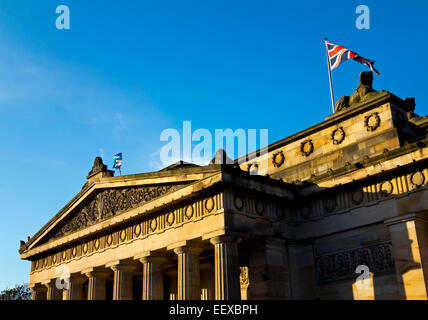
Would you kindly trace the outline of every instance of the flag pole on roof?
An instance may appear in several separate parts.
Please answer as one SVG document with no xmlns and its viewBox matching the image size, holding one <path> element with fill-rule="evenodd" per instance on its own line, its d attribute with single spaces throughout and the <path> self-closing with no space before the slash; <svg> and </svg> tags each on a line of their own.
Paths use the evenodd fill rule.
<svg viewBox="0 0 428 320">
<path fill-rule="evenodd" d="M 328 67 L 329 77 L 330 88 L 331 98 L 332 108 L 333 114 L 335 110 L 334 109 L 335 104 L 334 99 L 334 95 L 332 81 L 331 69 L 330 60 L 327 44 L 327 38 L 324 38 L 325 42 L 326 50 L 327 63 Z"/>
<path fill-rule="evenodd" d="M 352 59 L 362 64 L 364 64 L 370 67 L 371 71 L 375 72 L 378 76 L 380 73 L 375 69 L 374 65 L 375 61 L 373 60 L 367 59 L 352 51 L 346 48 L 332 43 L 327 41 L 327 38 L 324 38 L 327 52 L 327 59 L 329 74 L 331 95 L 333 112 L 334 112 L 334 99 L 332 81 L 331 70 L 333 70 L 343 62 L 349 59 Z"/>
</svg>

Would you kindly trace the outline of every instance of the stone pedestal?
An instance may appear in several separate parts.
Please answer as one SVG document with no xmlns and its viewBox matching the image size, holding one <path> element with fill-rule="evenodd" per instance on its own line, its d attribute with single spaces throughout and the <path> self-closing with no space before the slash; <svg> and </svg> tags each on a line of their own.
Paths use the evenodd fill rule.
<svg viewBox="0 0 428 320">
<path fill-rule="evenodd" d="M 166 260 L 165 258 L 156 256 L 146 256 L 139 259 L 143 266 L 143 271 L 142 300 L 162 300 L 164 296 L 163 287 L 163 275 L 161 271 L 161 266 Z"/>
<path fill-rule="evenodd" d="M 240 291 L 239 269 L 238 252 L 236 238 L 225 236 L 211 238 L 210 241 L 214 246 L 215 252 L 215 300 L 232 300 L 241 298 Z"/>
<path fill-rule="evenodd" d="M 203 249 L 199 247 L 184 246 L 173 249 L 178 257 L 178 274 L 177 297 L 178 300 L 201 300 L 200 279 L 200 275 L 199 256 Z"/>
<path fill-rule="evenodd" d="M 387 220 L 385 223 L 388 227 L 391 235 L 393 253 L 397 278 L 400 294 L 402 299 L 419 300 L 426 300 L 428 297 L 427 293 L 428 275 L 428 221 L 425 214 L 411 214 L 401 216 Z"/>
<path fill-rule="evenodd" d="M 135 265 L 126 263 L 116 262 L 106 265 L 106 266 L 111 268 L 114 272 L 113 291 L 113 300 L 132 300 L 133 296 L 132 291 L 132 274 L 135 270 Z"/>
</svg>

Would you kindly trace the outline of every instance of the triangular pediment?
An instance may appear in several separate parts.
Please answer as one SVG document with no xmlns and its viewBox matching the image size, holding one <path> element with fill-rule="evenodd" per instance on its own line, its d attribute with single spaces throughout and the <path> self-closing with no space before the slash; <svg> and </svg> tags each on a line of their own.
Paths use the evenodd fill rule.
<svg viewBox="0 0 428 320">
<path fill-rule="evenodd" d="M 112 188 L 97 190 L 64 219 L 57 224 L 44 238 L 43 243 L 60 238 L 103 221 L 139 206 L 161 196 L 174 191 L 186 185 L 182 183 L 180 184 L 168 184 L 137 186 Z"/>
</svg>

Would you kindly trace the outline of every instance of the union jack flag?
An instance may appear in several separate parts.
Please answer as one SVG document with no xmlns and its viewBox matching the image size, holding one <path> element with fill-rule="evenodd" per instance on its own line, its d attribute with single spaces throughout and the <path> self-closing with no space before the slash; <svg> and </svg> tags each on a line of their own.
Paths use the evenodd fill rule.
<svg viewBox="0 0 428 320">
<path fill-rule="evenodd" d="M 364 64 L 370 67 L 370 69 L 378 75 L 380 74 L 374 67 L 375 61 L 367 59 L 352 51 L 344 47 L 325 41 L 328 53 L 329 60 L 330 64 L 332 70 L 339 66 L 342 63 L 349 59 L 352 59 L 362 64 Z"/>
</svg>

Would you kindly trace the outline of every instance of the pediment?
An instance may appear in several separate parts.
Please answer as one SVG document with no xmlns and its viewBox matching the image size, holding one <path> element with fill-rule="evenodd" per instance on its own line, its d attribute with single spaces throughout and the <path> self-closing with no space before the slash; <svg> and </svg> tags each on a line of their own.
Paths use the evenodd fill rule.
<svg viewBox="0 0 428 320">
<path fill-rule="evenodd" d="M 120 187 L 95 190 L 90 196 L 71 212 L 52 229 L 43 239 L 42 244 L 65 236 L 103 221 L 139 206 L 156 198 L 178 189 L 186 185 L 184 182 L 180 184 L 167 184 L 143 186 Z"/>
</svg>

